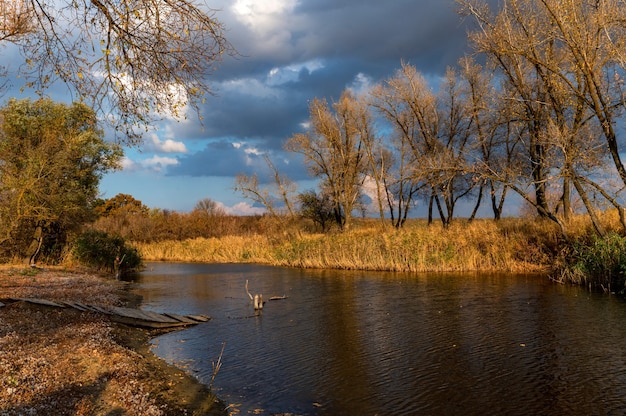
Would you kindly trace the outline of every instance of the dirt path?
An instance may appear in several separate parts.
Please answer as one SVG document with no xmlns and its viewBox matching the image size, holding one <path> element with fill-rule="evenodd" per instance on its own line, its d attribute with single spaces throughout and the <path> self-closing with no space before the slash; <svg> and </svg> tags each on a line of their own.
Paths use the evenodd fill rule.
<svg viewBox="0 0 626 416">
<path fill-rule="evenodd" d="M 105 315 L 32 305 L 22 302 L 15 302 L 0 308 L 0 415 L 138 415 L 227 415 L 223 405 L 192 377 L 159 359 L 150 352 L 148 340 L 156 333 L 113 323 Z M 0 266 L 0 298 L 17 297 L 41 298 L 56 301 L 74 301 L 104 305 L 127 306 L 133 301 L 123 289 L 122 283 L 89 273 L 58 270 L 40 270 Z"/>
</svg>

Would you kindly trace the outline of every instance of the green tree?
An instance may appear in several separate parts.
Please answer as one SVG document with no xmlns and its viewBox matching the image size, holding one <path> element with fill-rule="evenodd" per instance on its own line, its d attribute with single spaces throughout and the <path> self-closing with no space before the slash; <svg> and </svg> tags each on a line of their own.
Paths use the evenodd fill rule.
<svg viewBox="0 0 626 416">
<path fill-rule="evenodd" d="M 62 0 L 53 1 L 27 0 L 0 0 L 0 45 L 11 43 L 17 47 L 25 58 L 26 64 L 20 67 L 20 73 L 26 80 L 26 85 L 39 93 L 56 81 L 62 81 L 82 100 L 113 124 L 133 142 L 139 138 L 137 124 L 148 126 L 155 114 L 171 114 L 179 117 L 188 103 L 195 108 L 203 99 L 203 95 L 210 91 L 207 75 L 211 73 L 225 54 L 233 54 L 234 50 L 224 36 L 224 27 L 214 16 L 214 11 L 197 0 Z"/>
<path fill-rule="evenodd" d="M 334 206 L 332 200 L 328 194 L 322 194 L 318 195 L 314 190 L 309 190 L 297 195 L 300 203 L 300 215 L 304 218 L 310 219 L 321 228 L 322 232 L 326 232 L 329 226 L 332 222 L 334 218 L 333 210 Z"/>
<path fill-rule="evenodd" d="M 103 141 L 103 131 L 98 128 L 96 116 L 93 110 L 80 102 L 69 105 L 56 103 L 48 99 L 18 101 L 12 98 L 0 111 L 0 256 L 5 258 L 30 256 L 32 262 L 41 250 L 57 257 L 65 245 L 68 237 L 93 217 L 92 205 L 97 199 L 99 181 L 104 173 L 117 167 L 122 154 L 119 146 Z"/>
</svg>

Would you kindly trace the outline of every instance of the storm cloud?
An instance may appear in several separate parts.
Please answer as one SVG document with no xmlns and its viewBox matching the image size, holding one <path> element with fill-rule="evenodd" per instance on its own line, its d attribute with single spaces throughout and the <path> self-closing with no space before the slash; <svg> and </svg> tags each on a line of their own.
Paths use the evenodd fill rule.
<svg viewBox="0 0 626 416">
<path fill-rule="evenodd" d="M 243 173 L 262 168 L 264 161 L 253 163 L 242 152 L 242 147 L 223 145 L 229 142 L 244 143 L 260 153 L 270 152 L 282 159 L 291 157 L 281 154 L 282 145 L 287 138 L 300 131 L 308 116 L 308 104 L 314 97 L 336 100 L 343 90 L 359 83 L 376 83 L 393 74 L 403 60 L 414 65 L 428 77 L 438 77 L 468 51 L 466 36 L 467 28 L 457 13 L 454 1 L 430 0 L 396 0 L 387 2 L 355 0 L 286 0 L 272 1 L 238 0 L 211 5 L 219 10 L 215 16 L 227 26 L 229 38 L 241 56 L 223 63 L 213 77 L 214 96 L 210 97 L 201 111 L 204 129 L 198 129 L 196 139 L 206 140 L 206 147 L 179 158 L 179 164 L 168 169 L 170 175 L 187 174 L 213 176 L 233 176 L 233 169 L 240 167 Z"/>
</svg>

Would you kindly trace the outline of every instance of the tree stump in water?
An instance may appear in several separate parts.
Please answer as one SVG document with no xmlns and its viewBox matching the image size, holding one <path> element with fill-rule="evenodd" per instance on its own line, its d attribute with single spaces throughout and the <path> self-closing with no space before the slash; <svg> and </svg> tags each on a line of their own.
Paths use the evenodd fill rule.
<svg viewBox="0 0 626 416">
<path fill-rule="evenodd" d="M 254 296 L 249 292 L 248 285 L 248 280 L 246 280 L 245 288 L 248 295 L 254 306 L 254 310 L 262 310 L 263 306 L 263 299 L 262 294 L 255 294 Z"/>
</svg>

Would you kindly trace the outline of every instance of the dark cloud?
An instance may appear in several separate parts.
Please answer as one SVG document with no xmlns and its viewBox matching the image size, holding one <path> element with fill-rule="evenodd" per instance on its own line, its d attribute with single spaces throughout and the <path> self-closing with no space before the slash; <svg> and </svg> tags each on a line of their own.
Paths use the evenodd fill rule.
<svg viewBox="0 0 626 416">
<path fill-rule="evenodd" d="M 225 25 L 228 38 L 240 53 L 237 58 L 227 57 L 211 77 L 214 93 L 200 109 L 202 124 L 192 113 L 187 121 L 176 123 L 168 119 L 154 125 L 162 143 L 168 140 L 185 143 L 189 152 L 177 156 L 178 163 L 167 167 L 168 179 L 180 178 L 183 187 L 186 178 L 219 177 L 222 181 L 239 173 L 267 175 L 267 167 L 262 155 L 269 154 L 279 171 L 295 180 L 306 179 L 306 171 L 301 159 L 282 150 L 285 140 L 301 130 L 308 117 L 308 104 L 315 97 L 337 100 L 345 88 L 360 83 L 375 83 L 393 75 L 403 60 L 412 64 L 429 79 L 435 79 L 469 50 L 466 37 L 467 25 L 457 13 L 455 0 L 274 0 L 270 3 L 251 0 L 207 0 L 207 4 L 217 10 L 215 17 Z M 48 92 L 55 97 L 67 97 L 67 87 L 55 84 Z M 15 50 L 2 50 L 3 62 L 11 62 Z M 9 85 L 18 89 L 22 80 L 12 80 Z M 143 150 L 157 152 L 148 146 Z"/>
<path fill-rule="evenodd" d="M 232 141 L 239 141 L 255 148 L 260 153 L 280 154 L 284 140 L 302 129 L 302 123 L 308 119 L 308 103 L 315 97 L 334 100 L 361 75 L 374 83 L 392 75 L 400 66 L 402 60 L 409 62 L 430 78 L 440 75 L 461 56 L 468 51 L 466 36 L 467 28 L 458 14 L 454 0 L 397 0 L 386 2 L 378 0 L 301 0 L 297 3 L 293 0 L 276 1 L 274 12 L 250 0 L 238 0 L 224 4 L 217 16 L 228 27 L 232 42 L 243 55 L 235 59 L 230 59 L 220 67 L 214 77 L 216 95 L 209 98 L 202 110 L 204 130 L 195 130 L 187 124 L 180 127 L 180 137 L 206 138 L 208 144 L 203 150 L 180 157 L 178 165 L 169 169 L 169 175 L 225 176 L 262 171 L 265 165 L 263 158 L 232 146 Z M 298 179 L 306 175 L 302 164 L 294 165 L 279 164 L 278 168 L 287 170 Z"/>
<path fill-rule="evenodd" d="M 221 177 L 234 177 L 239 174 L 257 175 L 261 183 L 272 182 L 271 172 L 262 153 L 260 153 L 254 142 L 247 142 L 243 143 L 234 141 L 222 140 L 209 142 L 203 150 L 187 155 L 178 157 L 178 164 L 169 168 L 167 176 L 189 176 L 196 177 L 200 176 Z M 307 178 L 304 172 L 301 158 L 297 155 L 280 151 L 269 153 L 271 161 L 279 172 L 293 180 L 303 180 Z"/>
</svg>

